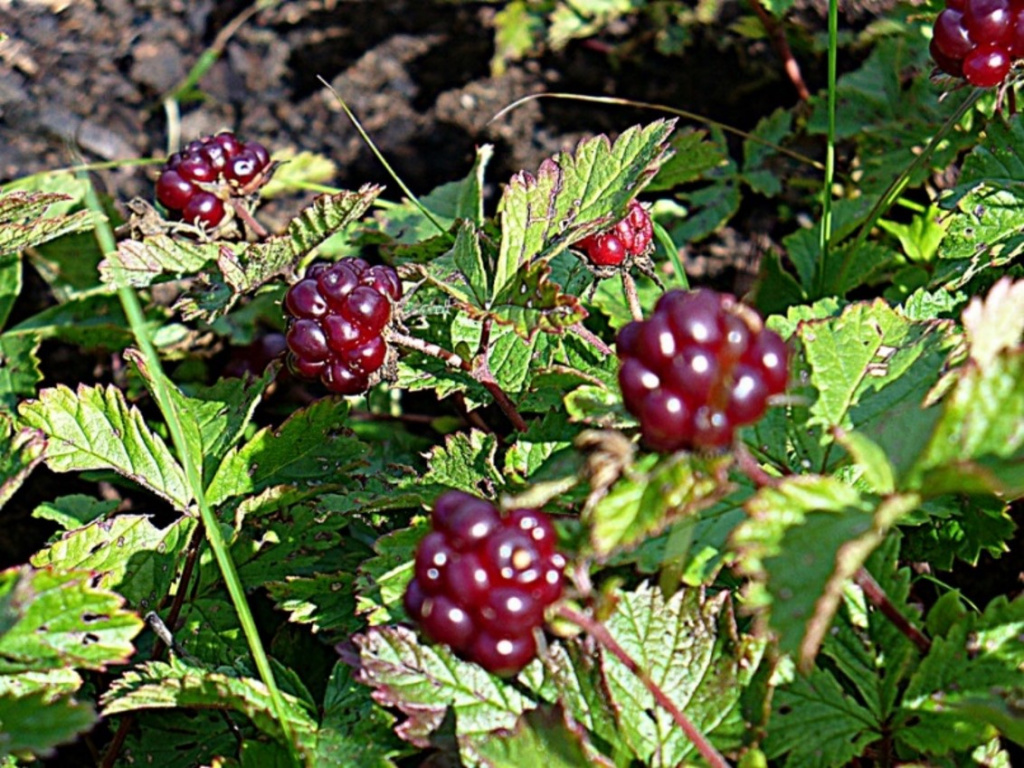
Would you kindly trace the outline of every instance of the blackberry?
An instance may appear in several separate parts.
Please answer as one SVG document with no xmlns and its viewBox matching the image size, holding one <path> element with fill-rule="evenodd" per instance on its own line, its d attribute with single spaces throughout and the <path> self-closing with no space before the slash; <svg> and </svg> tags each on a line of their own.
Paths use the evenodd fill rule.
<svg viewBox="0 0 1024 768">
<path fill-rule="evenodd" d="M 592 265 L 599 267 L 614 267 L 623 263 L 628 256 L 639 257 L 646 253 L 651 245 L 653 237 L 653 224 L 647 210 L 638 201 L 634 200 L 629 203 L 628 214 L 611 229 L 605 232 L 588 236 L 576 243 L 576 247 L 583 251 Z"/>
<path fill-rule="evenodd" d="M 182 151 L 169 156 L 156 184 L 156 199 L 169 211 L 179 215 L 185 221 L 211 229 L 216 227 L 223 221 L 226 211 L 224 200 L 231 196 L 248 194 L 265 180 L 270 164 L 270 158 L 266 148 L 255 142 L 242 143 L 229 131 L 190 142 Z"/>
<path fill-rule="evenodd" d="M 360 394 L 369 387 L 371 377 L 385 364 L 388 348 L 382 334 L 392 318 L 393 306 L 402 296 L 401 283 L 396 272 L 389 266 L 370 266 L 363 259 L 348 257 L 331 265 L 313 264 L 305 275 L 287 291 L 283 306 L 290 319 L 286 338 L 288 350 L 287 362 L 292 373 L 305 378 L 318 378 L 331 391 L 346 395 Z"/>
<path fill-rule="evenodd" d="M 762 416 L 771 397 L 785 391 L 788 378 L 787 348 L 778 334 L 764 328 L 759 317 L 730 296 L 705 289 L 691 291 L 673 290 L 661 296 L 649 320 L 630 323 L 619 331 L 616 348 L 620 358 L 619 381 L 625 407 L 639 419 L 644 443 L 656 451 L 672 451 L 684 448 L 720 448 L 732 443 L 735 428 L 752 423 Z"/>
<path fill-rule="evenodd" d="M 1024 57 L 1024 4 L 1013 0 L 947 0 L 945 9 L 937 16 L 933 28 L 933 38 L 930 44 L 931 55 L 939 69 L 955 77 L 962 78 L 972 85 L 985 88 L 998 86 L 1005 81 L 1014 62 Z"/>
<path fill-rule="evenodd" d="M 535 630 L 543 625 L 545 609 L 561 597 L 566 559 L 555 550 L 556 534 L 546 514 L 534 509 L 516 509 L 502 516 L 491 503 L 459 491 L 449 491 L 437 498 L 431 515 L 433 529 L 421 542 L 416 552 L 414 576 L 407 588 L 403 602 L 407 613 L 431 640 L 449 645 L 455 653 L 495 674 L 511 675 L 520 671 L 537 653 Z"/>
</svg>

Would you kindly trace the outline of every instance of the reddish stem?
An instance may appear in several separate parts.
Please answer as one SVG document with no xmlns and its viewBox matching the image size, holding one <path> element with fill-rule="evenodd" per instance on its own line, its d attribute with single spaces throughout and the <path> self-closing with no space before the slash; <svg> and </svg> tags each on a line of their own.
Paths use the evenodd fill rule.
<svg viewBox="0 0 1024 768">
<path fill-rule="evenodd" d="M 259 240 L 264 240 L 269 236 L 269 232 L 255 219 L 240 200 L 233 198 L 230 201 L 236 215 L 240 218 Z"/>
<path fill-rule="evenodd" d="M 643 321 L 643 316 L 642 308 L 639 301 L 635 282 L 632 277 L 628 272 L 624 271 L 621 274 L 622 284 L 629 308 L 632 316 L 635 321 Z"/>
<path fill-rule="evenodd" d="M 900 612 L 874 578 L 865 568 L 861 567 L 854 576 L 855 583 L 859 586 L 870 603 L 879 609 L 888 620 L 924 654 L 929 653 L 931 646 L 931 641 Z"/>
<path fill-rule="evenodd" d="M 437 345 L 393 330 L 388 337 L 389 341 L 399 346 L 439 358 L 451 366 L 467 373 L 486 388 L 502 411 L 517 431 L 527 432 L 528 426 L 498 382 L 494 378 L 485 360 L 482 364 L 475 365 L 456 354 L 444 349 Z"/>
<path fill-rule="evenodd" d="M 570 330 L 592 346 L 605 356 L 610 356 L 615 355 L 613 351 L 604 341 L 594 334 L 580 322 L 571 326 Z"/>
<path fill-rule="evenodd" d="M 618 643 L 608 630 L 604 624 L 563 605 L 558 608 L 558 616 L 580 627 L 589 634 L 602 646 L 613 655 L 636 676 L 652 695 L 658 704 L 666 710 L 702 756 L 712 768 L 730 768 L 729 763 L 699 731 L 661 688 Z"/>
<path fill-rule="evenodd" d="M 750 0 L 750 4 L 757 15 L 769 36 L 777 54 L 783 62 L 785 71 L 795 88 L 800 99 L 806 102 L 810 97 L 810 93 L 802 77 L 800 68 L 791 51 L 785 32 L 782 27 L 765 9 L 761 4 L 760 0 Z"/>
</svg>

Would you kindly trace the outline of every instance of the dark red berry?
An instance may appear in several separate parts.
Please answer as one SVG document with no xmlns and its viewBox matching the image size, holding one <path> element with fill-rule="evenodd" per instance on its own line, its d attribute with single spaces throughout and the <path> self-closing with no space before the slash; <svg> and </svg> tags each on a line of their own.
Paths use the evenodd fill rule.
<svg viewBox="0 0 1024 768">
<path fill-rule="evenodd" d="M 182 210 L 197 190 L 194 185 L 174 170 L 165 170 L 158 179 L 156 190 L 157 200 L 169 210 L 178 211 Z"/>
<path fill-rule="evenodd" d="M 383 335 L 391 319 L 393 295 L 401 295 L 400 280 L 392 268 L 381 265 L 370 268 L 363 259 L 345 258 L 334 264 L 313 264 L 307 270 L 306 275 L 289 289 L 284 298 L 284 309 L 291 318 L 290 329 L 296 329 L 303 321 L 315 323 L 324 341 L 324 358 L 309 357 L 300 345 L 305 337 L 297 336 L 295 344 L 288 343 L 292 354 L 298 358 L 315 362 L 322 360 L 326 363 L 316 374 L 330 391 L 346 395 L 359 394 L 367 389 L 372 375 L 384 367 L 387 357 L 388 347 Z M 298 371 L 301 366 L 291 365 L 293 371 Z"/>
<path fill-rule="evenodd" d="M 491 503 L 467 493 L 453 490 L 443 494 L 436 500 L 431 517 L 433 529 L 421 542 L 415 557 L 414 574 L 404 596 L 405 611 L 431 641 L 448 644 L 459 655 L 498 675 L 516 674 L 537 654 L 535 631 L 543 625 L 545 609 L 561 597 L 566 559 L 555 550 L 556 531 L 547 516 L 535 509 L 515 509 L 502 517 Z"/>
<path fill-rule="evenodd" d="M 1009 45 L 1013 36 L 1011 5 L 1010 0 L 971 0 L 965 4 L 963 15 L 963 23 L 971 38 L 979 45 L 990 45 L 1002 47 Z"/>
<path fill-rule="evenodd" d="M 764 328 L 759 318 L 728 295 L 702 289 L 694 291 L 670 291 L 660 298 L 650 319 L 625 327 L 619 336 L 619 381 L 625 408 L 639 419 L 643 442 L 654 451 L 671 451 L 690 448 L 721 448 L 731 443 L 736 428 L 755 422 L 764 412 L 771 397 L 784 392 L 788 378 L 787 348 L 778 334 Z"/>
<path fill-rule="evenodd" d="M 930 43 L 929 50 L 932 58 L 940 70 L 948 74 L 958 78 L 963 78 L 962 59 L 955 59 L 948 56 L 939 50 L 934 37 Z"/>
<path fill-rule="evenodd" d="M 220 224 L 225 214 L 224 200 L 256 179 L 269 164 L 269 157 L 265 148 L 253 142 L 242 143 L 231 133 L 226 132 L 189 142 L 184 149 L 169 156 L 157 182 L 156 195 L 158 201 L 170 211 L 177 213 L 186 221 L 212 228 Z M 198 185 L 213 185 L 202 188 Z M 228 181 L 236 185 L 233 189 Z"/>
<path fill-rule="evenodd" d="M 197 191 L 186 204 L 182 212 L 182 218 L 190 222 L 212 228 L 217 226 L 223 220 L 225 213 L 224 203 L 212 193 L 201 191 Z"/>
<path fill-rule="evenodd" d="M 971 84 L 983 88 L 994 87 L 1000 84 L 1009 72 L 1011 62 L 1008 54 L 1005 49 L 993 44 L 987 44 L 978 46 L 963 59 L 963 71 L 965 79 Z"/>
<path fill-rule="evenodd" d="M 975 46 L 965 26 L 962 12 L 946 8 L 938 15 L 934 27 L 933 38 L 937 47 L 943 54 L 951 59 L 963 59 Z"/>
</svg>

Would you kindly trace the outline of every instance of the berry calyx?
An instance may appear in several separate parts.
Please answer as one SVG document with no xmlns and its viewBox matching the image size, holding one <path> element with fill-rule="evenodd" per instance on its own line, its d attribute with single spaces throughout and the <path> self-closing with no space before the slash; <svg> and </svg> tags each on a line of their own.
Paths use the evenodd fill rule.
<svg viewBox="0 0 1024 768">
<path fill-rule="evenodd" d="M 211 229 L 221 224 L 226 214 L 225 200 L 234 195 L 251 193 L 253 185 L 262 185 L 271 162 L 266 148 L 255 142 L 241 143 L 233 133 L 223 132 L 190 142 L 183 150 L 169 157 L 156 183 L 156 198 L 170 213 L 179 215 L 184 221 Z"/>
<path fill-rule="evenodd" d="M 401 283 L 394 269 L 385 265 L 370 266 L 362 259 L 348 257 L 330 265 L 319 263 L 309 267 L 304 277 L 290 287 L 285 296 L 283 306 L 290 320 L 286 336 L 288 351 L 287 362 L 292 373 L 304 378 L 318 378 L 330 391 L 345 395 L 359 394 L 368 389 L 374 376 L 382 369 L 387 359 L 388 347 L 383 335 L 394 315 L 393 303 L 401 298 Z"/>
<path fill-rule="evenodd" d="M 433 530 L 422 539 L 416 553 L 413 577 L 402 600 L 406 611 L 430 640 L 449 645 L 455 653 L 493 673 L 504 676 L 516 674 L 533 659 L 537 651 L 535 631 L 543 625 L 545 609 L 561 598 L 566 560 L 555 548 L 557 534 L 545 513 L 532 509 L 516 509 L 502 516 L 491 503 L 460 491 L 447 491 L 436 500 L 431 517 Z"/>
<path fill-rule="evenodd" d="M 652 450 L 668 452 L 686 448 L 720 448 L 732 443 L 735 428 L 756 422 L 765 412 L 770 398 L 785 391 L 788 379 L 787 348 L 779 335 L 763 327 L 760 318 L 729 295 L 705 289 L 691 291 L 673 290 L 661 296 L 650 319 L 627 324 L 618 334 L 617 351 L 621 361 L 619 381 L 625 407 L 639 419 L 643 441 Z"/>
<path fill-rule="evenodd" d="M 648 251 L 653 239 L 653 224 L 647 210 L 637 200 L 631 200 L 626 216 L 611 229 L 605 232 L 588 236 L 576 243 L 576 247 L 584 253 L 591 264 L 597 267 L 615 267 L 621 265 L 629 257 L 640 257 Z"/>
</svg>

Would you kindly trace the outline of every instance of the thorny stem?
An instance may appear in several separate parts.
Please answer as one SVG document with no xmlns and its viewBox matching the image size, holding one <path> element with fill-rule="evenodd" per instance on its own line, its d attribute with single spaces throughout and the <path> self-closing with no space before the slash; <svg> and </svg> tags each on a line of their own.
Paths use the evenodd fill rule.
<svg viewBox="0 0 1024 768">
<path fill-rule="evenodd" d="M 810 97 L 810 93 L 803 79 L 799 65 L 793 55 L 783 28 L 765 9 L 759 0 L 750 0 L 750 4 L 767 32 L 778 55 L 783 62 L 785 71 L 795 88 L 800 99 L 806 102 Z"/>
<path fill-rule="evenodd" d="M 630 313 L 635 321 L 643 321 L 643 315 L 638 296 L 635 282 L 632 277 L 628 272 L 624 271 L 621 274 L 623 289 L 630 309 Z"/>
<path fill-rule="evenodd" d="M 650 676 L 618 643 L 603 623 L 563 605 L 558 610 L 559 617 L 578 626 L 589 634 L 597 642 L 620 661 L 650 692 L 658 704 L 666 710 L 702 756 L 712 768 L 731 768 L 725 759 L 694 725 Z"/>
<path fill-rule="evenodd" d="M 870 603 L 879 609 L 888 620 L 924 654 L 929 653 L 931 646 L 931 641 L 901 613 L 891 601 L 888 596 L 870 573 L 862 566 L 854 576 L 855 583 L 859 586 Z"/>
<path fill-rule="evenodd" d="M 250 212 L 240 200 L 232 198 L 230 202 L 236 215 L 244 222 L 258 239 L 263 240 L 269 236 L 269 232 L 254 218 Z"/>
<path fill-rule="evenodd" d="M 399 346 L 441 359 L 449 365 L 467 373 L 486 388 L 502 411 L 517 431 L 524 432 L 529 427 L 508 396 L 494 378 L 485 360 L 482 365 L 476 365 L 437 345 L 393 330 L 388 337 L 389 341 Z"/>
<path fill-rule="evenodd" d="M 167 626 L 173 628 L 177 622 L 198 556 L 203 538 L 202 522 L 198 522 L 189 543 L 185 562 L 166 622 Z M 127 713 L 120 718 L 118 728 L 105 751 L 100 768 L 112 768 L 121 750 L 135 719 L 133 714 Z M 153 646 L 150 656 L 151 660 L 159 660 L 167 646 L 159 636 Z"/>
<path fill-rule="evenodd" d="M 613 350 L 601 339 L 584 326 L 581 322 L 570 326 L 570 330 L 599 351 L 602 355 L 611 356 L 614 354 Z"/>
</svg>

